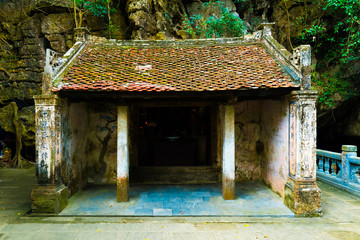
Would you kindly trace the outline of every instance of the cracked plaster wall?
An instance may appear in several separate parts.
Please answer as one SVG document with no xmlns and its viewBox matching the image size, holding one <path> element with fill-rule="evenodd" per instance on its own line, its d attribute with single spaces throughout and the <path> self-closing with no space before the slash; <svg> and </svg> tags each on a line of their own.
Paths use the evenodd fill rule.
<svg viewBox="0 0 360 240">
<path fill-rule="evenodd" d="M 235 109 L 235 145 L 236 149 L 235 153 L 235 157 L 236 173 L 235 171 L 236 181 L 240 182 L 247 181 L 258 181 L 262 179 L 261 163 L 259 154 L 257 151 L 257 147 L 258 143 L 261 139 L 261 121 L 261 100 L 253 100 L 251 101 L 243 101 L 236 104 Z"/>
<path fill-rule="evenodd" d="M 287 100 L 266 100 L 262 102 L 261 110 L 261 137 L 264 148 L 261 155 L 263 180 L 267 184 L 276 192 L 283 196 L 284 194 L 284 188 L 289 172 L 289 162 L 288 158 L 289 144 L 289 104 Z"/>
<path fill-rule="evenodd" d="M 88 115 L 86 105 L 85 103 L 66 103 L 63 105 L 62 124 L 62 152 L 61 173 L 62 181 L 68 188 L 70 197 L 85 186 L 87 182 L 87 177 L 88 173 L 87 168 L 87 162 L 86 151 L 88 143 L 87 144 L 86 138 L 88 126 Z"/>
</svg>

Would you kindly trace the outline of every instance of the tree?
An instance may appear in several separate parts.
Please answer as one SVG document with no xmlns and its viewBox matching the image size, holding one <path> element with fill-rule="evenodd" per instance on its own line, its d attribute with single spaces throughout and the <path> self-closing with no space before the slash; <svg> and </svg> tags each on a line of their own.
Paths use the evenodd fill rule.
<svg viewBox="0 0 360 240">
<path fill-rule="evenodd" d="M 74 16 L 75 24 L 76 28 L 78 28 L 82 27 L 82 25 L 84 18 L 88 13 L 92 13 L 94 16 L 101 17 L 107 17 L 108 27 L 108 34 L 111 39 L 113 36 L 116 32 L 117 26 L 112 23 L 111 15 L 115 10 L 115 9 L 111 7 L 112 0 L 97 0 L 93 2 L 82 0 L 73 0 Z"/>
<path fill-rule="evenodd" d="M 326 65 L 335 63 L 346 64 L 354 60 L 360 59 L 360 0 L 316 0 L 313 4 L 319 8 L 317 20 L 311 23 L 308 23 L 309 27 L 305 28 L 299 40 L 301 42 L 311 42 L 315 52 L 319 58 L 323 59 Z M 327 46 L 333 46 L 330 48 Z"/>
<path fill-rule="evenodd" d="M 22 146 L 22 126 L 19 121 L 18 114 L 18 107 L 16 103 L 15 102 L 11 102 L 10 105 L 12 105 L 13 109 L 13 120 L 12 120 L 14 128 L 15 128 L 16 142 L 16 146 L 15 155 L 11 162 L 10 166 L 17 168 L 22 168 L 22 163 L 24 159 L 21 154 Z"/>
</svg>

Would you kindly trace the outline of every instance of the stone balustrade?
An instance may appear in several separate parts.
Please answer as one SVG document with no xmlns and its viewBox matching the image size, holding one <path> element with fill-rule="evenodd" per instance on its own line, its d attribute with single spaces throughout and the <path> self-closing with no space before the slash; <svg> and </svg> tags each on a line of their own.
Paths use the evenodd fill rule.
<svg viewBox="0 0 360 240">
<path fill-rule="evenodd" d="M 357 147 L 352 145 L 342 145 L 342 153 L 333 152 L 317 149 L 316 159 L 317 165 L 317 178 L 323 181 L 340 188 L 359 196 L 360 196 L 360 157 L 357 156 Z"/>
</svg>

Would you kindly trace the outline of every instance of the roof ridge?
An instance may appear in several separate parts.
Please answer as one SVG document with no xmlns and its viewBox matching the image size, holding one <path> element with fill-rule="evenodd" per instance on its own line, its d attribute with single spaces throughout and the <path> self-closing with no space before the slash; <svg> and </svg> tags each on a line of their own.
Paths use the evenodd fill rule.
<svg viewBox="0 0 360 240">
<path fill-rule="evenodd" d="M 210 44 L 214 45 L 239 44 L 249 44 L 259 42 L 261 38 L 262 31 L 258 31 L 241 37 L 223 38 L 212 38 L 190 39 L 182 39 L 160 40 L 120 40 L 101 38 L 93 36 L 89 37 L 88 41 L 95 45 L 103 45 L 110 46 L 108 45 L 119 46 L 134 46 L 138 47 L 145 46 L 169 46 L 180 45 L 178 46 L 185 45 L 204 45 Z"/>
</svg>

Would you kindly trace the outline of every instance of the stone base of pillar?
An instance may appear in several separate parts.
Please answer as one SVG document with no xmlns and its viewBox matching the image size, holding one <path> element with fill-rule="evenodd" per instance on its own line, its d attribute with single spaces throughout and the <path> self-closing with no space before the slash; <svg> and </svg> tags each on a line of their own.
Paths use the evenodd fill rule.
<svg viewBox="0 0 360 240">
<path fill-rule="evenodd" d="M 222 185 L 223 199 L 226 200 L 234 200 L 235 198 L 235 181 L 233 180 L 228 180 L 224 179 Z"/>
<path fill-rule="evenodd" d="M 321 197 L 321 191 L 318 187 L 316 183 L 311 181 L 307 182 L 297 182 L 292 179 L 288 179 L 285 185 L 284 197 L 285 205 L 291 209 L 297 216 L 305 216 L 309 217 L 318 216 L 322 216 L 321 203 L 320 201 Z"/>
<path fill-rule="evenodd" d="M 129 181 L 128 177 L 122 177 L 124 178 L 119 177 L 117 180 L 117 202 L 127 202 L 129 199 Z"/>
<path fill-rule="evenodd" d="M 66 186 L 62 185 L 57 186 L 53 185 L 49 185 L 43 186 L 39 185 L 35 185 L 33 189 L 31 194 L 32 204 L 32 212 L 37 213 L 60 213 L 64 209 L 68 202 L 68 189 Z"/>
</svg>

